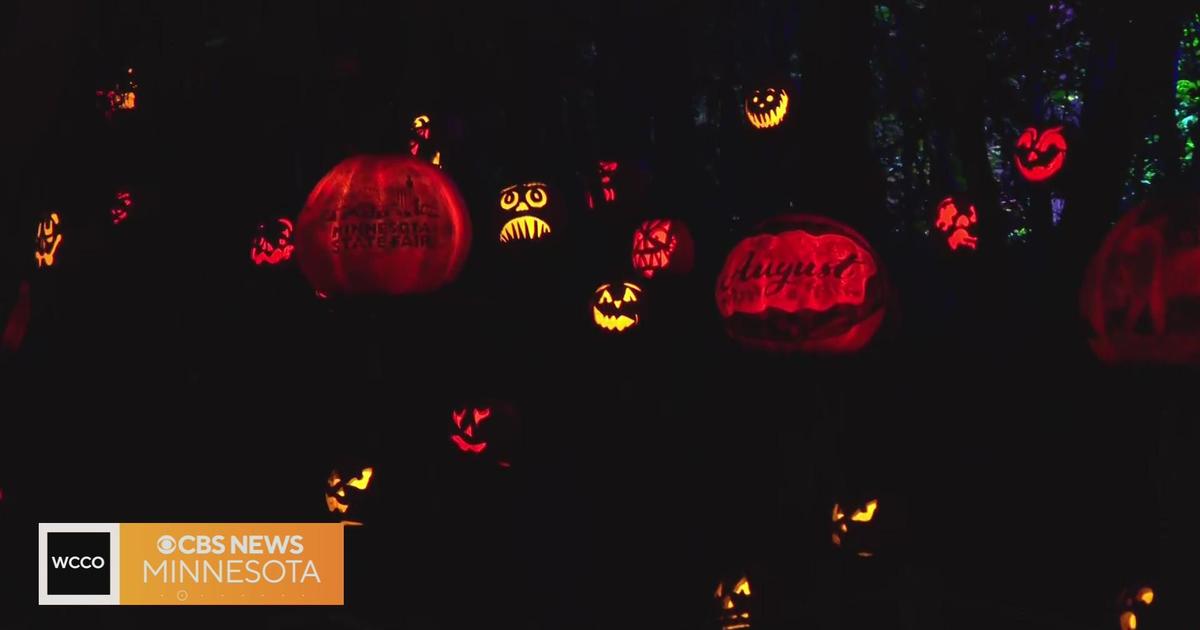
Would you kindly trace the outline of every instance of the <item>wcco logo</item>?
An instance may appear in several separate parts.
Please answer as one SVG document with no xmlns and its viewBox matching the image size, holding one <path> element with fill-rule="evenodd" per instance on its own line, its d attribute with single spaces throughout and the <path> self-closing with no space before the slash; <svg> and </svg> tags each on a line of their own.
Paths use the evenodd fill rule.
<svg viewBox="0 0 1200 630">
<path fill-rule="evenodd" d="M 51 556 L 51 562 L 52 568 L 57 569 L 69 568 L 72 569 L 103 569 L 106 565 L 106 559 L 102 556 L 93 556 L 89 557 L 85 556 Z"/>
<path fill-rule="evenodd" d="M 39 524 L 39 604 L 116 604 L 119 592 L 119 524 Z"/>
</svg>

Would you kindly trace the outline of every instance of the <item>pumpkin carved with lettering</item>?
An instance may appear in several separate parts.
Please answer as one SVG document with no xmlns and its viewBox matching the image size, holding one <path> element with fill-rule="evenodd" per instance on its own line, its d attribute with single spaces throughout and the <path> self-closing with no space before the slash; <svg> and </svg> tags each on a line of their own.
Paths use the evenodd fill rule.
<svg viewBox="0 0 1200 630">
<path fill-rule="evenodd" d="M 455 279 L 466 261 L 471 241 L 471 225 L 466 205 L 453 182 L 439 168 L 410 156 L 362 155 L 348 158 L 333 168 L 313 189 L 296 223 L 295 237 L 297 265 L 315 290 L 328 294 L 409 294 L 433 291 Z"/>
<path fill-rule="evenodd" d="M 877 255 L 861 235 L 840 222 L 813 215 L 784 215 L 766 221 L 730 251 L 716 285 L 716 303 L 730 335 L 747 346 L 769 350 L 826 353 L 857 352 L 871 340 L 883 322 L 889 290 L 883 268 Z"/>
</svg>

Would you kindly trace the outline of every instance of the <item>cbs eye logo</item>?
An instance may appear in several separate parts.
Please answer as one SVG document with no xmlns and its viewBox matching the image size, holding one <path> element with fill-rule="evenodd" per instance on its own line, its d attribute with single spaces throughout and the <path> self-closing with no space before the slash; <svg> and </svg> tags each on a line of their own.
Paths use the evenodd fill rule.
<svg viewBox="0 0 1200 630">
<path fill-rule="evenodd" d="M 116 524 L 73 524 L 65 525 L 39 524 L 39 602 L 50 604 L 97 604 L 116 603 L 119 589 L 117 558 L 119 531 Z"/>
</svg>

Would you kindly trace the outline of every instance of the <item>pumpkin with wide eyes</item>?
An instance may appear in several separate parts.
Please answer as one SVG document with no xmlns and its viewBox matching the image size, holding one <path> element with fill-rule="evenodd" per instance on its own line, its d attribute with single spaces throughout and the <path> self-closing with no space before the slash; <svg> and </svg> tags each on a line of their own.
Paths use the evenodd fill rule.
<svg viewBox="0 0 1200 630">
<path fill-rule="evenodd" d="M 1094 332 L 1090 343 L 1097 356 L 1108 362 L 1152 362 L 1174 364 L 1200 364 L 1200 198 L 1186 197 L 1145 202 L 1126 214 L 1111 230 L 1089 265 L 1081 293 L 1081 310 Z"/>
<path fill-rule="evenodd" d="M 1018 138 L 1015 147 L 1014 160 L 1018 170 L 1025 179 L 1031 182 L 1041 182 L 1049 179 L 1058 173 L 1063 167 L 1067 152 L 1067 144 L 1061 125 L 1040 131 L 1034 127 L 1026 128 Z"/>
<path fill-rule="evenodd" d="M 652 278 L 656 272 L 667 271 L 686 273 L 691 270 L 694 256 L 694 246 L 690 232 L 682 221 L 675 219 L 655 219 L 642 222 L 635 230 L 632 249 L 633 268 L 647 278 Z"/>
<path fill-rule="evenodd" d="M 747 575 L 743 573 L 740 577 L 719 581 L 713 596 L 718 608 L 718 619 L 721 630 L 746 630 L 752 627 L 752 623 L 755 619 L 756 605 L 755 592 Z"/>
<path fill-rule="evenodd" d="M 1151 622 L 1153 617 L 1152 612 L 1152 605 L 1155 601 L 1155 592 L 1152 587 L 1144 586 L 1139 588 L 1129 588 L 1122 590 L 1118 597 L 1119 617 L 1120 630 L 1155 630 L 1155 624 Z"/>
<path fill-rule="evenodd" d="M 367 492 L 370 488 L 375 471 L 373 467 L 365 467 L 357 470 L 341 471 L 335 468 L 326 479 L 325 501 L 328 512 L 335 517 L 340 517 L 345 525 L 362 525 L 362 520 L 350 520 L 364 511 L 362 504 L 365 500 Z"/>
<path fill-rule="evenodd" d="M 835 547 L 852 551 L 857 556 L 866 558 L 874 556 L 874 548 L 877 537 L 874 523 L 879 503 L 877 499 L 873 498 L 858 506 L 846 505 L 844 510 L 841 504 L 835 503 L 832 510 L 831 519 L 832 528 L 831 539 Z M 847 515 L 845 510 L 852 511 Z"/>
<path fill-rule="evenodd" d="M 532 182 L 524 184 L 509 186 L 501 190 L 499 204 L 501 212 L 506 216 L 512 215 L 510 219 L 505 220 L 499 234 L 499 241 L 505 244 L 516 241 L 528 241 L 544 239 L 552 234 L 551 215 L 553 207 L 548 186 L 540 182 Z"/>
<path fill-rule="evenodd" d="M 938 205 L 936 214 L 935 227 L 940 231 L 948 234 L 947 243 L 952 251 L 956 251 L 960 248 L 976 250 L 978 238 L 971 233 L 978 221 L 978 215 L 974 204 L 956 201 L 953 197 L 946 197 Z"/>
<path fill-rule="evenodd" d="M 640 320 L 641 300 L 642 288 L 627 281 L 622 283 L 604 284 L 597 288 L 592 299 L 592 314 L 595 325 L 604 331 L 620 333 L 637 326 Z"/>
<path fill-rule="evenodd" d="M 741 241 L 727 257 L 716 286 L 716 303 L 731 336 L 745 345 L 769 350 L 832 353 L 856 352 L 867 344 L 882 324 L 889 290 L 880 259 L 861 235 L 842 223 L 814 215 L 783 215 L 759 225 L 754 234 Z"/>
<path fill-rule="evenodd" d="M 38 223 L 35 244 L 35 257 L 37 268 L 52 267 L 56 261 L 56 255 L 63 238 L 60 222 L 60 215 L 56 212 L 50 212 L 46 218 Z"/>
<path fill-rule="evenodd" d="M 748 120 L 755 129 L 765 129 L 777 127 L 782 123 L 788 111 L 789 103 L 789 96 L 786 90 L 782 88 L 769 87 L 764 89 L 757 89 L 750 93 L 745 100 L 745 113 Z"/>
<path fill-rule="evenodd" d="M 294 248 L 292 241 L 293 224 L 289 219 L 280 218 L 273 222 L 259 224 L 258 233 L 252 244 L 250 252 L 251 258 L 255 265 L 275 265 L 290 259 Z"/>
</svg>

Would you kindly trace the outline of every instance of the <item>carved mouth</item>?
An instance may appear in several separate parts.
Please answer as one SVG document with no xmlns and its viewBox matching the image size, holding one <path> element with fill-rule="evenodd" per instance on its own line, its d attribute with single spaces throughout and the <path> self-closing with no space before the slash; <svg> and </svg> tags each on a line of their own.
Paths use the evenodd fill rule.
<svg viewBox="0 0 1200 630">
<path fill-rule="evenodd" d="M 746 113 L 749 120 L 753 126 L 760 129 L 776 127 L 781 123 L 787 111 L 788 101 L 788 94 L 785 92 L 779 95 L 779 101 L 777 105 L 771 109 L 764 112 L 752 112 L 748 104 L 745 108 Z"/>
<path fill-rule="evenodd" d="M 546 222 L 539 218 L 527 215 L 513 218 L 505 224 L 500 232 L 499 239 L 501 243 L 507 243 L 514 240 L 535 240 L 543 238 L 551 233 L 551 228 Z"/>
<path fill-rule="evenodd" d="M 1017 160 L 1018 169 L 1027 180 L 1035 182 L 1046 180 L 1058 172 L 1061 168 L 1065 159 L 1065 153 L 1059 152 L 1048 163 L 1041 165 L 1028 165 L 1020 159 Z"/>
<path fill-rule="evenodd" d="M 477 454 L 485 450 L 487 446 L 486 442 L 473 443 L 467 441 L 458 435 L 452 435 L 451 439 L 462 452 L 469 452 Z"/>
<path fill-rule="evenodd" d="M 606 330 L 621 332 L 637 324 L 638 320 L 636 315 L 632 318 L 626 315 L 605 315 L 597 308 L 593 306 L 593 314 L 595 323 L 603 329 Z"/>
<path fill-rule="evenodd" d="M 646 278 L 652 277 L 655 271 L 659 269 L 666 269 L 668 262 L 668 258 L 667 251 L 660 251 L 648 253 L 638 253 L 634 254 L 634 268 L 642 271 Z"/>
</svg>

